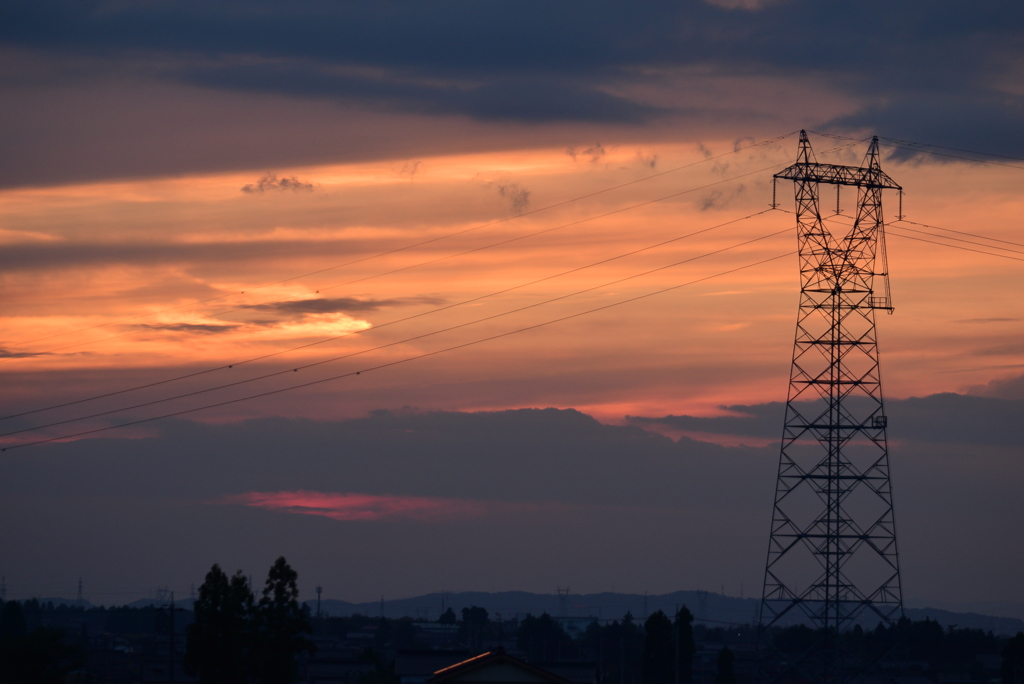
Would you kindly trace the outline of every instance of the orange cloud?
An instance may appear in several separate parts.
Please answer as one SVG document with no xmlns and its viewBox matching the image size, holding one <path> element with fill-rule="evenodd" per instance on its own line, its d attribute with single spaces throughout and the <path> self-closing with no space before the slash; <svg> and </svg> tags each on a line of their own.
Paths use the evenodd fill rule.
<svg viewBox="0 0 1024 684">
<path fill-rule="evenodd" d="M 342 521 L 368 521 L 402 519 L 410 519 L 430 522 L 464 518 L 473 518 L 496 512 L 531 512 L 543 507 L 537 504 L 391 495 L 379 495 L 352 493 L 329 493 L 300 490 L 289 492 L 252 492 L 224 497 L 218 503 L 250 506 L 280 512 L 321 516 Z M 548 509 L 553 506 L 565 508 L 565 504 L 547 504 Z"/>
<path fill-rule="evenodd" d="M 374 367 L 451 347 L 459 350 L 200 416 L 223 421 L 268 414 L 331 419 L 409 405 L 425 409 L 474 410 L 536 406 L 575 407 L 611 422 L 627 415 L 706 414 L 720 405 L 784 399 L 796 311 L 796 258 L 780 260 L 623 306 L 467 348 L 459 345 L 720 273 L 793 250 L 796 239 L 788 233 L 665 270 L 655 269 L 793 227 L 793 216 L 775 211 L 646 251 L 637 250 L 765 209 L 772 196 L 770 166 L 792 163 L 793 139 L 733 154 L 733 141 L 702 141 L 713 154 L 730 153 L 707 164 L 695 142 L 635 145 L 603 140 L 600 158 L 576 163 L 563 147 L 424 157 L 413 176 L 396 161 L 278 169 L 278 176 L 316 184 L 316 192 L 238 192 L 254 175 L 235 173 L 1 191 L 0 220 L 4 227 L 5 306 L 0 361 L 7 374 L 6 413 L 133 386 L 208 368 L 225 368 L 200 377 L 212 387 L 328 359 L 303 381 Z M 1019 348 L 1021 263 L 901 238 L 897 225 L 888 244 L 896 314 L 879 322 L 888 397 L 912 396 L 960 389 L 1019 374 L 1024 352 Z M 1016 218 L 1024 209 L 1015 168 L 885 162 L 887 171 L 907 189 L 903 210 L 914 220 L 1016 241 Z M 858 164 L 864 146 L 828 153 L 829 141 L 813 140 L 822 161 Z M 509 196 L 511 186 L 530 191 L 525 213 L 517 216 Z M 782 209 L 792 208 L 792 189 L 781 183 L 776 193 Z M 849 217 L 855 197 L 844 192 L 840 206 Z M 834 210 L 835 196 L 825 193 L 822 208 Z M 894 197 L 885 199 L 890 222 L 896 212 Z M 259 388 L 275 389 L 291 380 L 279 378 Z M 230 398 L 258 386 L 245 383 Z"/>
</svg>

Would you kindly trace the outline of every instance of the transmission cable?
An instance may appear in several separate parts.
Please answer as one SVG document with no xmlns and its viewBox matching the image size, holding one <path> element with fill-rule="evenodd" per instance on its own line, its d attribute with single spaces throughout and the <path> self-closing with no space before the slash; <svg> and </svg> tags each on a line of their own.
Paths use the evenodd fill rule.
<svg viewBox="0 0 1024 684">
<path fill-rule="evenodd" d="M 927 224 L 912 221 L 905 219 L 898 219 L 893 223 L 906 223 L 932 229 L 955 233 L 986 240 L 1008 244 L 1024 248 L 1024 244 L 995 238 L 988 237 L 983 235 L 945 228 Z M 994 246 L 992 248 L 998 248 Z"/>
<path fill-rule="evenodd" d="M 128 406 L 26 428 L 15 430 L 0 434 L 0 438 L 115 414 L 238 386 L 311 368 L 426 338 L 557 302 L 599 289 L 615 285 L 691 262 L 786 233 L 790 232 L 792 228 L 788 228 L 669 264 L 539 302 L 534 303 L 492 315 L 362 350 L 324 359 L 306 364 L 245 379 Z M 770 209 L 758 213 L 767 213 Z"/>
<path fill-rule="evenodd" d="M 766 209 L 758 212 L 695 231 L 651 245 L 546 276 L 540 279 L 462 301 L 395 319 L 371 328 L 347 332 L 343 334 L 248 358 L 227 365 L 166 379 L 51 405 L 46 407 L 0 417 L 0 421 L 66 408 L 77 404 L 162 385 L 248 364 L 258 361 L 322 344 L 365 332 L 369 330 L 378 330 L 417 318 L 503 294 L 548 281 L 575 272 L 645 252 L 693 237 L 699 234 L 753 218 L 772 210 Z"/>
<path fill-rule="evenodd" d="M 886 235 L 890 235 L 904 239 L 913 240 L 976 253 L 1018 261 L 1024 261 L 1024 258 L 1016 257 L 1006 254 L 994 253 L 982 250 L 965 247 L 944 242 L 940 242 L 912 236 L 893 231 L 893 224 L 888 224 L 885 229 Z M 955 240 L 993 249 L 999 249 L 1024 255 L 1024 252 L 996 246 L 992 246 L 914 229 L 903 226 L 894 226 L 902 230 L 910 230 L 917 233 L 943 240 Z M 996 240 L 997 239 L 948 229 L 940 229 L 974 236 L 984 239 Z M 841 220 L 837 214 L 822 218 L 823 221 L 834 221 L 838 222 Z M 914 223 L 901 218 L 893 223 L 903 222 Z M 796 214 L 791 210 L 779 209 L 785 213 Z M 851 221 L 850 217 L 842 216 L 842 220 Z M 915 223 L 915 225 L 927 225 L 925 224 Z M 852 225 L 847 222 L 843 225 Z"/>
<path fill-rule="evenodd" d="M 900 139 L 883 136 L 878 136 L 882 139 L 895 143 L 917 146 L 930 147 L 934 147 L 973 154 L 983 155 L 1024 162 L 1024 158 L 1020 157 L 980 151 L 952 147 L 941 145 L 904 140 Z"/>
<path fill-rule="evenodd" d="M 906 239 L 914 240 L 956 249 L 983 254 L 996 257 L 1019 261 L 1024 261 L 1024 258 L 1016 257 L 1010 255 L 988 252 L 981 250 L 950 244 L 892 232 L 887 230 L 887 234 L 889 234 Z M 942 238 L 942 236 L 934 236 Z"/>
<path fill-rule="evenodd" d="M 16 449 L 75 438 L 211 409 L 295 390 L 344 378 L 358 376 L 362 374 L 438 355 L 544 327 L 637 301 L 761 265 L 797 254 L 796 250 L 697 279 L 598 307 L 456 345 L 406 358 L 367 367 L 362 369 L 256 394 L 174 412 L 140 419 L 121 424 L 102 427 L 0 448 L 4 452 Z"/>
<path fill-rule="evenodd" d="M 938 147 L 944 149 L 950 149 L 975 154 L 991 156 L 1024 161 L 1024 159 L 1010 156 L 975 151 L 903 140 L 881 136 L 876 136 L 887 146 L 915 152 L 919 152 L 984 164 L 994 165 L 1024 170 L 1024 166 L 1002 163 L 996 161 L 964 157 L 910 146 Z M 819 131 L 808 130 L 808 132 L 836 139 L 847 140 L 856 140 L 855 138 L 838 134 L 827 133 Z"/>
<path fill-rule="evenodd" d="M 890 142 L 884 142 L 885 146 L 916 152 L 921 152 L 937 156 L 946 157 L 976 163 L 992 165 L 1020 170 L 1024 170 L 1024 166 L 999 162 L 991 160 L 977 159 L 923 149 L 901 145 Z"/>
<path fill-rule="evenodd" d="M 767 167 L 678 192 L 579 220 L 490 244 L 384 272 L 334 285 L 320 288 L 317 293 L 381 277 L 500 246 L 514 242 L 638 208 L 742 178 L 774 169 L 786 164 L 776 164 Z M 240 306 L 223 310 L 161 326 L 150 326 L 143 330 L 128 331 L 107 337 L 45 350 L 37 353 L 52 353 L 146 332 L 177 327 L 186 322 L 264 306 L 271 303 L 280 303 L 298 299 L 309 293 L 305 293 L 268 302 Z M 851 146 L 853 142 L 823 151 L 822 155 Z"/>
<path fill-rule="evenodd" d="M 148 388 L 186 379 L 203 375 L 221 370 L 230 369 L 235 365 L 239 365 L 258 360 L 290 351 L 294 351 L 318 344 L 320 342 L 316 342 L 305 345 L 303 345 L 281 352 L 275 353 L 254 358 L 231 364 L 223 365 L 174 377 L 163 380 L 145 384 L 112 392 L 85 398 L 82 399 L 51 406 L 11 415 L 0 417 L 0 420 L 4 420 L 22 416 L 55 409 L 99 399 Z M 756 171 L 744 174 L 710 184 L 701 187 L 683 191 L 664 197 L 653 200 L 646 201 L 646 202 L 616 210 L 600 215 L 591 217 L 557 227 L 553 229 L 547 229 L 543 231 L 538 231 L 537 235 L 541 232 L 549 232 L 556 229 L 579 223 L 604 217 L 611 214 L 618 213 L 649 204 L 661 201 L 683 194 L 706 188 L 716 184 L 739 178 L 745 176 L 771 169 L 781 165 L 776 165 L 760 171 Z M 848 147 L 855 143 L 849 143 L 847 144 L 832 148 L 823 152 L 823 154 L 836 151 Z M 426 262 L 423 263 L 430 263 L 457 256 L 459 254 L 455 254 Z M 486 246 L 469 251 L 479 251 L 487 248 L 490 246 Z M 322 340 L 324 342 L 339 338 L 335 337 Z M 423 264 L 418 264 L 405 268 L 407 269 Z M 513 240 L 508 240 L 498 244 L 503 244 Z M 349 334 L 356 334 L 353 332 L 340 337 L 346 336 Z M 726 225 L 732 222 L 728 222 L 721 225 Z M 331 288 L 322 288 L 323 291 Z M 250 305 L 253 306 L 263 306 L 261 305 Z M 384 323 L 380 326 L 375 327 L 383 327 Z M 243 308 L 252 308 L 250 307 L 240 307 Z M 107 340 L 112 338 L 103 338 Z M 400 271 L 404 269 L 396 269 Z M 120 336 L 112 336 L 116 338 Z M 95 340 L 99 342 L 103 340 Z M 72 345 L 76 347 L 80 345 Z M 281 301 L 288 301 L 287 300 L 279 300 Z M 402 322 L 400 321 L 392 321 L 395 322 Z"/>
<path fill-rule="evenodd" d="M 469 228 L 425 240 L 328 267 L 248 288 L 239 292 L 233 292 L 151 312 L 127 317 L 104 323 L 22 341 L 14 343 L 21 345 L 99 328 L 211 302 L 285 283 L 412 249 L 491 226 L 510 221 L 566 205 L 692 167 L 746 150 L 780 141 L 795 134 L 794 131 L 789 133 L 745 146 L 735 148 L 731 151 L 656 173 L 631 181 L 511 216 L 495 220 Z"/>
<path fill-rule="evenodd" d="M 482 251 L 566 228 L 638 208 L 709 188 L 717 185 L 778 168 L 781 164 L 776 164 L 771 166 L 674 193 L 589 217 L 478 247 L 364 277 L 331 286 L 319 288 L 316 293 L 324 292 L 341 287 L 382 277 Z M 128 331 L 107 337 L 45 350 L 36 353 L 51 353 L 93 344 L 132 335 L 180 326 L 184 322 L 204 319 L 213 316 L 222 316 L 228 313 L 260 307 L 272 303 L 281 303 L 305 297 L 307 293 L 268 302 L 240 306 L 160 326 L 150 326 L 142 330 Z"/>
<path fill-rule="evenodd" d="M 767 209 L 752 214 L 617 255 L 575 268 L 501 290 L 390 321 L 365 329 L 352 331 L 285 349 L 184 375 L 49 406 L 0 417 L 0 421 L 44 412 L 162 385 L 210 373 L 218 370 L 229 369 L 315 346 L 361 333 L 370 330 L 375 330 L 510 292 L 516 290 L 641 253 L 761 215 L 773 210 Z"/>
<path fill-rule="evenodd" d="M 906 226 L 897 226 L 902 230 L 941 238 L 946 240 L 950 240 L 985 247 L 991 249 L 997 249 L 1024 255 L 1024 251 L 995 245 L 991 245 L 961 238 L 951 237 L 953 236 L 940 235 L 927 231 L 917 229 Z"/>
</svg>

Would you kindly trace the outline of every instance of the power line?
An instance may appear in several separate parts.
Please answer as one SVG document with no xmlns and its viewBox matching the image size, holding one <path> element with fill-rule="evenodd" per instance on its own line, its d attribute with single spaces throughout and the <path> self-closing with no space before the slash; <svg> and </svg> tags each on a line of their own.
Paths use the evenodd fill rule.
<svg viewBox="0 0 1024 684">
<path fill-rule="evenodd" d="M 906 239 L 919 241 L 951 248 L 1013 260 L 1020 261 L 1024 261 L 1024 258 L 1021 258 L 1008 255 L 988 252 L 981 250 L 944 243 L 892 232 L 891 230 L 887 230 L 887 234 Z"/>
<path fill-rule="evenodd" d="M 1014 257 L 1006 254 L 994 253 L 951 244 L 944 242 L 937 242 L 892 231 L 894 225 L 890 224 L 886 229 L 886 234 L 906 239 L 919 241 L 951 248 L 997 257 L 1020 261 L 1024 261 L 1024 258 Z M 943 240 L 955 240 L 993 249 L 1000 249 L 1011 252 L 1024 254 L 1024 252 L 996 246 L 983 244 L 909 228 L 899 225 L 899 229 L 913 231 L 917 233 Z M 942 230 L 946 230 L 975 237 L 1002 242 L 1008 242 L 992 238 L 988 238 L 984 236 L 930 226 L 926 226 Z M 828 216 L 822 219 L 826 221 L 834 221 L 838 222 L 842 220 L 849 221 L 849 217 Z M 927 225 L 913 222 L 903 219 L 895 222 L 915 223 L 913 225 Z M 780 211 L 788 213 L 795 213 L 781 208 Z M 1017 244 L 1009 241 L 1008 244 Z M 851 225 L 847 223 L 843 225 Z"/>
<path fill-rule="evenodd" d="M 934 233 L 905 226 L 898 226 L 902 230 L 909 231 L 934 237 L 940 237 L 946 240 L 951 240 L 984 247 L 991 249 L 997 249 L 1024 255 L 1024 251 L 993 245 L 989 245 L 982 243 L 955 237 L 942 235 L 938 235 Z"/>
<path fill-rule="evenodd" d="M 946 157 L 976 163 L 992 165 L 1020 170 L 1024 170 L 1024 166 L 1010 164 L 989 160 L 977 159 L 929 150 L 886 142 L 885 146 L 916 152 L 921 152 L 937 156 Z"/>
<path fill-rule="evenodd" d="M 782 164 L 775 164 L 770 166 L 674 193 L 557 226 L 548 228 L 483 246 L 379 273 L 332 286 L 320 288 L 317 293 L 409 270 L 493 248 L 584 223 L 653 204 L 743 178 L 778 168 Z M 175 327 L 182 324 L 182 321 L 164 326 L 152 326 L 142 330 L 130 331 L 98 339 L 45 350 L 37 353 L 52 353 L 151 331 Z M 210 313 L 205 316 L 188 319 L 184 322 L 212 316 L 221 316 L 225 314 L 267 305 L 268 301 L 258 304 L 245 305 Z M 273 304 L 297 299 L 304 294 L 277 300 Z"/>
<path fill-rule="evenodd" d="M 880 136 L 881 139 L 890 141 L 896 143 L 918 146 L 930 147 L 934 147 L 973 154 L 985 155 L 1024 162 L 1024 158 L 1013 156 L 987 152 L 979 152 L 979 151 L 934 144 L 917 142 L 882 136 Z"/>
<path fill-rule="evenodd" d="M 1024 244 L 995 238 L 988 237 L 983 235 L 945 228 L 940 227 L 908 220 L 904 219 L 898 219 L 895 223 L 902 222 L 927 228 L 960 234 L 1001 243 L 1008 244 L 1024 248 Z"/>
<path fill-rule="evenodd" d="M 248 396 L 136 420 L 121 424 L 103 427 L 55 437 L 0 448 L 0 452 L 85 436 L 224 406 L 234 404 L 358 375 L 457 350 L 544 327 L 651 297 L 671 291 L 795 255 L 795 250 L 739 267 L 609 304 L 479 339 L 410 357 L 368 367 L 359 370 Z"/>
<path fill-rule="evenodd" d="M 0 420 L 12 418 L 54 409 L 85 402 L 117 395 L 128 392 L 164 384 L 178 380 L 194 377 L 219 370 L 222 370 L 228 368 L 232 368 L 234 364 L 230 364 L 225 366 L 221 366 L 206 370 L 188 374 L 174 378 L 171 378 L 166 380 L 135 387 L 94 396 L 71 402 L 66 402 L 61 404 L 34 410 L 17 414 L 13 414 L 2 418 Z M 666 196 L 627 207 L 619 209 L 597 216 L 587 218 L 573 223 L 581 223 L 585 221 L 591 220 L 612 214 L 618 213 L 642 206 L 665 200 L 666 199 L 702 189 L 731 180 L 733 180 L 774 168 L 778 165 L 774 165 L 763 169 L 742 174 L 733 177 L 729 179 L 725 179 L 696 188 L 693 188 Z M 290 351 L 307 347 L 320 343 L 319 342 L 304 345 L 288 350 L 284 350 L 280 352 L 259 357 L 240 362 L 238 363 L 246 363 L 251 361 L 258 360 Z M 825 151 L 826 153 L 838 150 L 850 145 L 842 145 Z M 211 391 L 214 389 L 219 389 L 219 387 L 215 387 L 204 391 Z M 348 334 L 356 334 L 362 331 L 355 331 Z M 322 341 L 329 341 L 336 338 L 329 338 Z M 230 386 L 239 383 L 231 383 L 225 386 Z M 120 410 L 127 410 L 133 407 L 129 407 Z M 753 216 L 763 212 L 758 212 L 750 216 Z M 732 222 L 727 222 L 721 225 L 725 225 Z M 381 327 L 388 324 L 384 324 L 376 327 Z M 262 378 L 255 378 L 251 380 L 257 380 Z M 653 246 L 644 249 L 654 248 Z M 449 255 L 453 257 L 458 255 Z M 479 250 L 471 250 L 475 252 Z M 400 321 L 392 321 L 396 323 Z M 741 218 L 736 220 L 742 220 Z M 637 251 L 643 251 L 642 249 Z M 450 308 L 449 306 L 444 308 Z M 37 427 L 32 429 L 38 429 Z M 667 242 L 675 241 L 673 240 Z M 425 314 L 430 312 L 425 312 Z"/>
<path fill-rule="evenodd" d="M 880 140 L 886 140 L 887 147 L 894 147 L 906 150 L 954 158 L 979 163 L 1003 166 L 1024 170 L 1024 166 L 1006 164 L 989 160 L 977 159 L 941 153 L 919 148 L 920 147 L 934 147 L 987 156 L 992 156 L 1020 161 L 1024 161 L 1024 158 L 996 154 L 932 144 L 904 140 L 882 136 L 878 136 Z M 815 131 L 808 131 L 816 134 L 840 140 L 858 140 L 849 136 Z"/>
<path fill-rule="evenodd" d="M 104 323 L 18 342 L 15 344 L 26 344 L 117 324 L 211 302 L 300 279 L 389 255 L 478 230 L 484 228 L 535 214 L 666 175 L 746 150 L 780 141 L 796 133 L 795 131 L 746 146 L 734 148 L 731 152 L 724 153 L 653 174 L 631 181 L 511 216 L 433 238 L 347 262 L 252 287 L 238 293 L 234 292 L 138 315 L 127 317 Z"/>
<path fill-rule="evenodd" d="M 55 409 L 113 396 L 148 388 L 203 375 L 222 370 L 233 368 L 233 366 L 260 360 L 281 354 L 305 348 L 353 334 L 357 334 L 363 331 L 354 331 L 344 335 L 323 340 L 316 342 L 303 345 L 286 350 L 241 361 L 236 363 L 223 365 L 199 371 L 178 376 L 164 380 L 102 394 L 73 401 L 59 404 L 1 417 L 0 420 L 5 420 Z M 779 165 L 774 165 L 765 169 L 754 171 L 736 176 L 699 187 L 686 190 L 670 195 L 612 211 L 596 216 L 591 217 L 560 226 L 535 233 L 533 234 L 538 234 L 542 232 L 549 232 L 553 230 L 604 217 L 613 214 L 618 213 L 642 206 L 666 200 L 676 196 L 700 190 L 718 184 L 768 170 L 775 168 Z M 460 255 L 460 253 L 455 254 L 408 267 L 406 269 L 422 265 L 425 263 L 431 263 Z M 850 143 L 825 150 L 822 154 L 837 151 L 856 143 Z M 376 327 L 378 328 L 408 319 L 399 319 Z M 495 245 L 491 245 L 468 251 L 479 251 Z M 504 244 L 515 239 L 497 243 Z M 257 305 L 252 305 L 249 307 L 239 307 L 242 308 L 250 308 Z M 332 288 L 322 288 L 322 290 L 327 290 Z M 71 345 L 75 347 L 81 345 Z M 128 335 L 133 333 L 124 333 Z M 103 338 L 107 340 L 112 338 Z M 529 235 L 521 237 L 529 237 Z M 112 337 L 120 337 L 120 335 Z M 95 340 L 94 342 L 103 340 Z M 337 287 L 342 285 L 332 286 Z M 66 347 L 60 349 L 66 349 Z"/>
<path fill-rule="evenodd" d="M 585 265 L 497 291 L 383 323 L 368 329 L 358 330 L 296 346 L 290 348 L 179 376 L 102 394 L 0 417 L 0 421 L 39 413 L 141 390 L 211 373 L 218 370 L 229 369 L 315 346 L 358 334 L 370 330 L 376 330 L 410 320 L 503 294 L 526 287 L 647 251 L 739 222 L 767 213 L 771 208 L 749 215 L 676 237 Z"/>
<path fill-rule="evenodd" d="M 243 385 L 311 368 L 430 337 L 550 304 L 606 287 L 615 285 L 714 255 L 785 233 L 790 232 L 790 227 L 782 230 L 656 268 L 570 293 L 503 312 L 370 348 L 333 357 L 279 371 L 275 371 L 258 376 L 145 402 L 138 403 L 128 406 L 26 428 L 15 430 L 0 434 L 0 438 L 116 414 L 195 396 L 219 390 Z"/>
</svg>

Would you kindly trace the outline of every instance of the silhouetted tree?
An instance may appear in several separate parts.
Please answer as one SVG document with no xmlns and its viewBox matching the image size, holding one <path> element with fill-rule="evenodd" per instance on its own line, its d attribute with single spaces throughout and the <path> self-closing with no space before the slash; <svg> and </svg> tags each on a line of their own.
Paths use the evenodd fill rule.
<svg viewBox="0 0 1024 684">
<path fill-rule="evenodd" d="M 23 610 L 19 602 L 13 600 L 5 602 L 2 609 L 0 609 L 0 639 L 14 638 L 27 636 L 27 625 Z"/>
<path fill-rule="evenodd" d="M 713 684 L 736 684 L 736 679 L 734 665 L 735 660 L 733 652 L 727 647 L 723 647 L 719 653 L 717 661 L 717 673 Z"/>
<path fill-rule="evenodd" d="M 648 617 L 644 625 L 645 634 L 641 670 L 641 677 L 643 684 L 671 684 L 673 673 L 673 660 L 672 623 L 663 611 L 659 610 Z"/>
<path fill-rule="evenodd" d="M 1001 670 L 1001 675 L 1003 684 L 1020 684 L 1024 683 L 1024 632 L 1018 632 L 1013 638 L 1009 639 L 1002 653 L 1003 659 Z"/>
<path fill-rule="evenodd" d="M 0 681 L 4 684 L 61 684 L 66 681 L 69 672 L 84 665 L 85 657 L 81 647 L 65 641 L 65 631 L 59 628 L 39 626 L 29 631 L 23 608 L 17 601 L 7 601 L 0 610 Z"/>
<path fill-rule="evenodd" d="M 358 684 L 399 684 L 399 678 L 395 676 L 394 669 L 394 661 L 388 661 L 379 653 L 372 648 L 367 648 L 359 655 L 358 660 L 366 662 L 373 663 L 374 668 L 358 680 Z"/>
<path fill-rule="evenodd" d="M 299 672 L 296 657 L 301 652 L 312 652 L 315 646 L 301 634 L 311 633 L 311 625 L 307 615 L 298 602 L 297 574 L 287 563 L 284 557 L 279 557 L 271 567 L 256 610 L 256 651 L 258 658 L 257 681 L 261 684 L 290 684 L 298 680 Z"/>
<path fill-rule="evenodd" d="M 381 617 L 378 622 L 374 635 L 374 646 L 378 648 L 382 648 L 392 641 L 392 627 L 390 622 L 386 618 Z"/>
<path fill-rule="evenodd" d="M 245 682 L 252 669 L 253 643 L 253 608 L 254 598 L 245 576 L 239 571 L 230 579 L 215 563 L 207 574 L 194 604 L 195 622 L 186 628 L 186 647 L 183 662 L 184 671 L 191 676 L 198 676 L 202 683 L 239 684 Z"/>
<path fill-rule="evenodd" d="M 580 644 L 586 653 L 585 657 L 596 661 L 599 667 L 599 681 L 605 684 L 634 684 L 639 678 L 643 660 L 644 640 L 643 632 L 633 621 L 629 613 L 622 620 L 603 625 L 595 621 L 590 624 L 580 640 Z"/>
<path fill-rule="evenodd" d="M 488 611 L 482 607 L 472 606 L 473 607 L 461 609 L 462 617 L 462 623 L 460 635 L 465 642 L 473 649 L 478 649 L 482 647 L 483 634 L 489 622 L 489 618 Z"/>
<path fill-rule="evenodd" d="M 676 645 L 676 666 L 678 670 L 678 684 L 692 684 L 692 666 L 696 648 L 692 624 L 695 619 L 685 605 L 676 613 L 674 626 Z"/>
<path fill-rule="evenodd" d="M 567 657 L 572 656 L 574 643 L 571 638 L 555 620 L 547 612 L 538 617 L 527 615 L 520 624 L 517 631 L 517 645 L 522 651 L 526 652 L 529 660 L 533 662 L 553 661 L 561 657 Z"/>
<path fill-rule="evenodd" d="M 454 624 L 458 621 L 456 615 L 453 610 L 449 607 L 439 618 L 438 622 L 441 624 Z"/>
<path fill-rule="evenodd" d="M 394 623 L 393 630 L 393 643 L 395 648 L 400 649 L 409 649 L 414 647 L 416 631 L 412 618 L 408 617 L 404 617 Z"/>
</svg>

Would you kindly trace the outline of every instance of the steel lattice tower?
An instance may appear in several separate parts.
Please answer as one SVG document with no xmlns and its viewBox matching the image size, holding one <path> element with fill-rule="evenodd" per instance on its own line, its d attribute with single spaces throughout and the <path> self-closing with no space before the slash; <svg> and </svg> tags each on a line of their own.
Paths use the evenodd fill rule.
<svg viewBox="0 0 1024 684">
<path fill-rule="evenodd" d="M 774 177 L 794 181 L 801 288 L 795 340 L 760 615 L 762 643 L 768 650 L 765 672 L 769 679 L 800 679 L 822 682 L 841 681 L 860 668 L 842 647 L 839 635 L 857 623 L 893 625 L 903 613 L 875 319 L 876 310 L 892 312 L 885 252 L 882 189 L 902 190 L 879 166 L 877 137 L 873 139 L 861 168 L 817 163 L 805 132 L 801 131 L 796 163 Z M 819 184 L 858 187 L 855 222 L 843 236 L 832 234 L 822 219 L 819 206 Z M 816 629 L 812 647 L 784 654 L 771 642 L 772 627 L 802 622 Z"/>
</svg>

